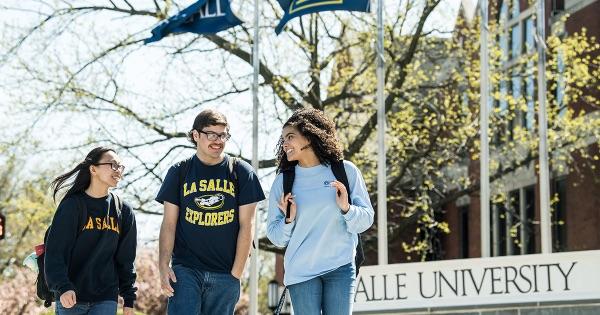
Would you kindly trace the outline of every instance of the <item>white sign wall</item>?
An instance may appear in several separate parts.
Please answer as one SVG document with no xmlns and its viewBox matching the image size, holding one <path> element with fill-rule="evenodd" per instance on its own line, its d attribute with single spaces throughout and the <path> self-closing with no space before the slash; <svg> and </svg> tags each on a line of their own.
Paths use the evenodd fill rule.
<svg viewBox="0 0 600 315">
<path fill-rule="evenodd" d="M 387 265 L 383 266 L 365 266 L 361 268 L 356 284 L 354 312 L 376 311 L 497 304 L 595 299 L 600 299 L 600 250 L 575 252 L 481 258 Z"/>
</svg>

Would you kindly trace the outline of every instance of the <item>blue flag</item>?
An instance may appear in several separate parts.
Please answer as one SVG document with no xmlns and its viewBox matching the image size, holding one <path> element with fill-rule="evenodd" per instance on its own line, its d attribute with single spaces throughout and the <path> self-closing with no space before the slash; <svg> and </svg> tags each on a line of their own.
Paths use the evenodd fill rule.
<svg viewBox="0 0 600 315">
<path fill-rule="evenodd" d="M 318 12 L 340 10 L 351 11 L 370 12 L 370 0 L 277 0 L 285 13 L 275 30 L 276 34 L 280 33 L 287 22 L 293 18 L 306 14 Z"/>
<path fill-rule="evenodd" d="M 176 34 L 188 32 L 200 34 L 213 34 L 241 24 L 242 23 L 234 14 L 231 9 L 229 0 L 200 0 L 186 8 L 176 15 L 171 17 L 157 26 L 152 30 L 152 36 L 144 41 L 145 44 L 158 41 L 169 34 Z"/>
</svg>

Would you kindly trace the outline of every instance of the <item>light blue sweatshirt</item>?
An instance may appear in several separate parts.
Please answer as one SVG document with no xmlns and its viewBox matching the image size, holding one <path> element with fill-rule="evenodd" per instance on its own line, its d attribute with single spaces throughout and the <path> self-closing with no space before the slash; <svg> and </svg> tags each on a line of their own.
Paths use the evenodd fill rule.
<svg viewBox="0 0 600 315">
<path fill-rule="evenodd" d="M 283 193 L 283 174 L 278 174 L 273 183 L 269 197 L 268 221 L 267 236 L 274 245 L 280 247 L 287 247 L 284 260 L 285 273 L 284 284 L 291 285 L 312 279 L 349 263 L 353 263 L 358 239 L 357 234 L 365 231 L 373 224 L 374 213 L 363 177 L 357 167 L 349 161 L 344 161 L 344 167 L 347 174 L 350 188 L 351 205 L 349 210 L 346 214 L 342 213 L 336 202 L 336 190 L 326 184 L 336 179 L 330 166 L 320 165 L 308 168 L 295 166 L 295 178 L 292 190 L 297 206 L 297 214 L 293 223 L 285 224 L 285 215 L 278 207 L 278 203 Z"/>
</svg>

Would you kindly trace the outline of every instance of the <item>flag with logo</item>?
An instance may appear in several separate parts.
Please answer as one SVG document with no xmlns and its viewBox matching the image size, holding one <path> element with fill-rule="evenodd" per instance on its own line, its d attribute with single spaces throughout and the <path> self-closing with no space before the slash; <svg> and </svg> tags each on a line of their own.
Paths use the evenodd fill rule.
<svg viewBox="0 0 600 315">
<path fill-rule="evenodd" d="M 370 12 L 370 0 L 278 0 L 279 4 L 285 12 L 284 15 L 275 29 L 276 34 L 280 33 L 287 22 L 296 17 L 306 14 L 327 11 L 341 10 L 348 11 Z"/>
<path fill-rule="evenodd" d="M 200 0 L 186 8 L 176 15 L 171 17 L 157 26 L 152 30 L 152 37 L 148 38 L 144 41 L 145 44 L 158 41 L 170 34 L 177 34 L 189 32 L 200 34 L 213 34 L 241 24 L 242 23 L 234 14 L 231 9 L 230 0 Z"/>
</svg>

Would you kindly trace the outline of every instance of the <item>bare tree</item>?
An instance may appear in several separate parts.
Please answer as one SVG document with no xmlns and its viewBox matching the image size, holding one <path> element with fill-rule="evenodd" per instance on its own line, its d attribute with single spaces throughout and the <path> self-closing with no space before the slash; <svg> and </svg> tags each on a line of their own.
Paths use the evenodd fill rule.
<svg viewBox="0 0 600 315">
<path fill-rule="evenodd" d="M 32 0 L 2 4 L 0 8 L 35 22 L 27 26 L 9 21 L 2 26 L 6 37 L 1 40 L 0 71 L 16 74 L 0 81 L 22 118 L 25 114 L 27 123 L 20 133 L 39 135 L 39 128 L 53 123 L 58 133 L 43 149 L 49 151 L 80 150 L 95 142 L 109 143 L 119 148 L 135 165 L 127 174 L 127 191 L 135 200 L 137 209 L 143 213 L 161 214 L 151 203 L 154 191 L 147 187 L 159 187 L 165 169 L 191 147 L 185 140 L 188 123 L 201 107 L 210 106 L 224 108 L 238 121 L 248 121 L 250 93 L 252 32 L 248 23 L 213 35 L 186 34 L 167 38 L 158 43 L 145 46 L 143 41 L 156 23 L 176 13 L 184 5 L 174 1 L 92 1 L 86 4 Z M 477 160 L 477 97 L 476 28 L 462 27 L 463 39 L 452 31 L 440 30 L 433 26 L 432 16 L 439 10 L 440 0 L 415 0 L 389 6 L 385 27 L 386 89 L 385 108 L 388 121 L 388 205 L 391 239 L 397 239 L 403 231 L 410 229 L 413 240 L 406 249 L 424 258 L 431 251 L 432 237 L 423 231 L 448 231 L 436 217 L 443 205 L 476 190 L 479 183 L 464 170 L 450 175 L 452 169 L 462 169 L 472 160 Z M 375 191 L 374 132 L 376 128 L 374 59 L 375 22 L 373 15 L 343 12 L 306 15 L 297 19 L 278 38 L 272 32 L 282 12 L 275 0 L 264 2 L 261 18 L 260 82 L 262 147 L 260 167 L 266 169 L 274 166 L 271 143 L 264 143 L 278 134 L 281 124 L 293 109 L 313 107 L 324 111 L 335 120 L 345 147 L 345 157 L 355 162 L 362 169 L 371 191 Z M 510 156 L 495 172 L 493 179 L 497 179 L 535 160 L 535 150 Z M 251 15 L 251 1 L 234 2 L 235 11 L 243 18 Z M 229 152 L 243 157 L 244 138 L 235 138 Z M 557 145 L 568 153 L 585 146 L 576 141 Z M 513 118 L 499 114 L 494 126 L 501 126 Z M 578 139 L 597 131 L 570 130 Z M 374 245 L 374 228 L 366 238 L 369 247 Z M 60 142 L 69 137 L 77 143 Z"/>
</svg>

